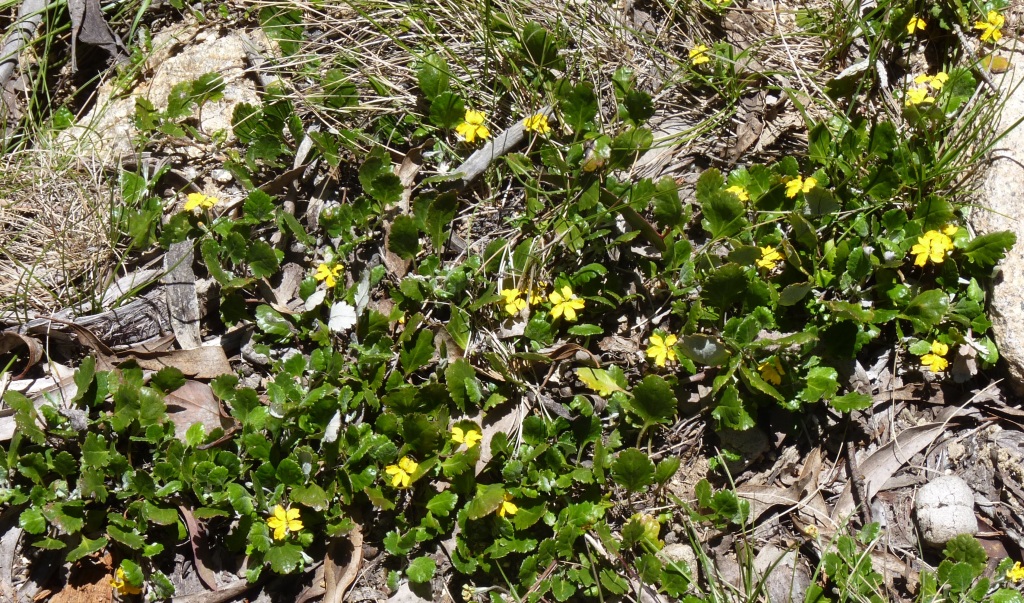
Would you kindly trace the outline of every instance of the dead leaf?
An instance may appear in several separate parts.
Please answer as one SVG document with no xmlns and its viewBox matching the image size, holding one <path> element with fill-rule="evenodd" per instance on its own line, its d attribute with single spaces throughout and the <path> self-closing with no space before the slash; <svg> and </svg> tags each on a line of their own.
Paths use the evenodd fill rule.
<svg viewBox="0 0 1024 603">
<path fill-rule="evenodd" d="M 909 428 L 900 433 L 896 438 L 870 455 L 858 468 L 864 482 L 864 504 L 868 504 L 880 490 L 887 480 L 916 454 L 929 445 L 946 430 L 949 422 L 959 413 L 964 412 L 962 407 L 951 407 L 944 410 L 937 421 Z M 848 480 L 831 514 L 832 520 L 841 521 L 856 510 L 853 492 L 853 480 Z"/>
<path fill-rule="evenodd" d="M 342 568 L 338 563 L 339 549 L 341 543 L 339 539 L 335 539 L 328 548 L 324 563 L 326 588 L 323 603 L 342 603 L 346 591 L 355 580 L 362 566 L 362 552 L 363 538 L 360 526 L 357 522 L 354 528 L 348 535 L 348 563 Z"/>
<path fill-rule="evenodd" d="M 175 424 L 175 434 L 178 439 L 184 440 L 186 433 L 190 427 L 196 423 L 203 424 L 208 434 L 219 427 L 226 430 L 235 426 L 235 420 L 223 413 L 220 402 L 214 395 L 211 387 L 204 383 L 196 381 L 187 381 L 184 385 L 165 396 L 168 417 Z"/>
<path fill-rule="evenodd" d="M 42 344 L 34 338 L 21 335 L 11 331 L 0 332 L 0 366 L 9 366 L 13 358 L 5 357 L 13 351 L 18 350 L 16 354 L 10 354 L 18 357 L 19 362 L 15 366 L 20 367 L 21 371 L 13 377 L 15 380 L 22 379 L 32 367 L 42 359 L 44 351 Z"/>
<path fill-rule="evenodd" d="M 203 533 L 190 509 L 180 504 L 178 508 L 186 525 L 189 534 L 193 557 L 197 575 L 206 587 L 213 591 L 218 591 L 218 586 L 214 572 L 205 565 L 200 557 L 199 550 L 205 551 L 209 550 L 203 542 Z"/>
<path fill-rule="evenodd" d="M 130 350 L 118 353 L 119 361 L 134 359 L 142 369 L 159 370 L 166 367 L 178 368 L 186 376 L 197 379 L 212 379 L 221 375 L 234 373 L 221 346 L 205 345 L 197 348 L 186 350 L 175 350 L 163 352 L 147 352 Z"/>
<path fill-rule="evenodd" d="M 128 58 L 128 53 L 122 41 L 113 31 L 106 22 L 99 0 L 68 0 L 68 6 L 72 24 L 71 28 L 72 42 L 72 70 L 78 72 L 76 48 L 78 40 L 87 45 L 99 47 L 109 55 L 112 64 L 117 64 Z"/>
</svg>

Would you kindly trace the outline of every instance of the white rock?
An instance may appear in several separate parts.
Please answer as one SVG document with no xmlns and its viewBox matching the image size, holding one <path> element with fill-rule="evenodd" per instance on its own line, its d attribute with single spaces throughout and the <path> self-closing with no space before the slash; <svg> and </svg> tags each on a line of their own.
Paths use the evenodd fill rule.
<svg viewBox="0 0 1024 603">
<path fill-rule="evenodd" d="M 1020 210 L 1024 205 L 1024 187 L 1020 186 L 1024 178 L 1024 128 L 1017 126 L 1006 134 L 998 143 L 983 184 L 981 197 L 969 220 L 978 235 L 1007 230 L 1016 233 L 1018 243 L 999 264 L 1001 275 L 992 288 L 989 316 L 993 323 L 992 331 L 1001 357 L 1006 360 L 1009 374 L 1009 385 L 1019 394 L 1024 395 L 1024 306 L 1021 302 L 1024 297 L 1024 222 L 1020 218 Z M 1020 85 L 1024 73 L 1015 73 L 1021 67 L 1013 67 L 1004 77 L 994 76 L 1006 98 L 996 131 L 1002 133 L 1024 117 L 1024 87 Z"/>
<path fill-rule="evenodd" d="M 949 475 L 936 478 L 918 490 L 915 502 L 915 512 L 921 543 L 934 547 L 940 547 L 959 534 L 974 534 L 978 532 L 978 524 L 974 509 L 974 493 L 968 484 L 958 476 Z"/>
</svg>

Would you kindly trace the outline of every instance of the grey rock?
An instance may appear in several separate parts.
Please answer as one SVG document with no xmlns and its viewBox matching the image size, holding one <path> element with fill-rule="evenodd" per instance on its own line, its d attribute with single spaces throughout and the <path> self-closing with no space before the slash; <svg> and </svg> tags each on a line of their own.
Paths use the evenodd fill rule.
<svg viewBox="0 0 1024 603">
<path fill-rule="evenodd" d="M 915 502 L 915 512 L 921 543 L 933 547 L 941 547 L 954 537 L 961 534 L 974 534 L 978 532 L 978 522 L 974 510 L 974 493 L 968 484 L 958 476 L 950 475 L 936 478 L 918 490 Z"/>
<path fill-rule="evenodd" d="M 1020 395 L 1024 395 L 1024 223 L 1020 218 L 1020 211 L 1024 204 L 1024 187 L 1020 186 L 1024 178 L 1024 128 L 1014 127 L 1000 140 L 984 179 L 978 206 L 971 213 L 969 220 L 977 235 L 1007 230 L 1016 233 L 1018 243 L 999 264 L 999 275 L 992 289 L 989 316 L 993 323 L 992 330 L 1000 355 L 1006 362 L 1009 374 L 1008 384 Z M 1006 97 L 1006 103 L 999 118 L 998 132 L 1005 131 L 1024 116 L 1024 86 L 1019 85 L 1024 74 L 1019 72 L 1020 67 L 1014 67 L 1002 78 L 996 77 L 999 86 Z"/>
</svg>

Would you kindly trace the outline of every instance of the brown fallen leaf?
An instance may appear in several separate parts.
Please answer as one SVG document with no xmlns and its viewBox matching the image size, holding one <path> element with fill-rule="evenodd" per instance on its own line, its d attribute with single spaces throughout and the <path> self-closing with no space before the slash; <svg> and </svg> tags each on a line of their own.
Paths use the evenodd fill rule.
<svg viewBox="0 0 1024 603">
<path fill-rule="evenodd" d="M 207 546 L 203 543 L 203 533 L 190 509 L 180 504 L 178 508 L 187 527 L 194 563 L 196 569 L 197 575 L 206 587 L 213 591 L 217 591 L 219 587 L 214 572 L 207 567 L 203 562 L 199 552 L 208 550 Z"/>
<path fill-rule="evenodd" d="M 42 345 L 36 338 L 21 335 L 11 331 L 0 332 L 0 366 L 6 366 L 14 359 L 9 356 L 17 356 L 19 361 L 15 366 L 21 368 L 20 372 L 12 379 L 17 380 L 22 379 L 32 367 L 42 359 L 44 350 Z"/>
<path fill-rule="evenodd" d="M 207 433 L 219 428 L 228 430 L 234 427 L 236 422 L 233 418 L 223 412 L 220 402 L 216 397 L 208 384 L 196 381 L 187 381 L 184 385 L 165 396 L 168 417 L 175 424 L 175 436 L 183 441 L 186 433 L 191 426 L 197 423 L 203 424 Z"/>
<path fill-rule="evenodd" d="M 166 367 L 178 368 L 184 375 L 197 379 L 211 379 L 224 374 L 230 374 L 234 372 L 222 347 L 208 345 L 188 350 L 175 350 L 163 352 L 146 352 L 130 350 L 118 353 L 117 357 L 122 361 L 130 359 L 134 359 L 142 369 L 159 370 Z"/>
<path fill-rule="evenodd" d="M 354 528 L 348 535 L 348 563 L 343 567 L 337 563 L 341 546 L 340 539 L 334 539 L 329 547 L 324 563 L 326 588 L 323 603 L 342 603 L 346 591 L 356 579 L 361 568 L 363 558 L 362 554 L 363 538 L 360 525 L 356 523 Z"/>
</svg>

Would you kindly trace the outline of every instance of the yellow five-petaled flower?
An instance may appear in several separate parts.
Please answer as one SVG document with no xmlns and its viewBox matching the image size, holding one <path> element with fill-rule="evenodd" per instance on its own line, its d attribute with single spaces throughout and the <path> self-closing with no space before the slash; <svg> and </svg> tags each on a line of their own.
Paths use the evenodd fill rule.
<svg viewBox="0 0 1024 603">
<path fill-rule="evenodd" d="M 331 266 L 325 263 L 321 263 L 317 268 L 314 277 L 317 281 L 323 281 L 329 289 L 334 288 L 337 282 L 337 278 L 340 274 L 343 268 L 341 265 Z"/>
<path fill-rule="evenodd" d="M 689 58 L 694 66 L 709 62 L 711 58 L 709 55 L 710 48 L 703 44 L 696 44 L 689 52 Z"/>
<path fill-rule="evenodd" d="M 212 196 L 208 196 L 202 193 L 191 193 L 187 195 L 187 200 L 184 209 L 187 211 L 191 211 L 197 208 L 209 209 L 218 204 L 220 200 L 216 197 Z"/>
<path fill-rule="evenodd" d="M 813 189 L 817 184 L 817 180 L 813 177 L 809 177 L 805 179 L 798 175 L 794 178 L 790 179 L 786 184 L 786 191 L 785 193 L 788 198 L 794 198 L 800 192 L 806 193 Z"/>
<path fill-rule="evenodd" d="M 551 130 L 547 116 L 542 113 L 537 113 L 524 119 L 523 124 L 525 131 L 535 132 L 542 135 L 548 134 Z"/>
<path fill-rule="evenodd" d="M 768 270 L 774 270 L 778 262 L 782 261 L 783 257 L 775 248 L 768 246 L 760 248 L 761 258 L 756 261 L 756 265 L 760 268 L 764 268 Z"/>
<path fill-rule="evenodd" d="M 935 230 L 928 231 L 918 238 L 918 242 L 912 246 L 910 253 L 915 256 L 915 266 L 924 267 L 929 259 L 934 263 L 942 263 L 947 253 L 953 249 L 953 242 L 950 237 L 957 232 L 957 227 L 952 225 L 944 228 L 942 232 Z"/>
<path fill-rule="evenodd" d="M 949 350 L 947 345 L 936 340 L 931 343 L 930 353 L 926 354 L 921 357 L 921 362 L 923 366 L 929 368 L 934 373 L 944 371 L 948 366 L 948 362 L 945 357 Z"/>
<path fill-rule="evenodd" d="M 934 103 L 936 99 L 928 94 L 928 89 L 922 86 L 907 89 L 905 104 L 907 107 L 930 103 Z"/>
<path fill-rule="evenodd" d="M 114 578 L 111 579 L 110 584 L 120 595 L 136 595 L 142 592 L 140 588 L 127 582 L 124 570 L 119 567 L 116 571 Z"/>
<path fill-rule="evenodd" d="M 502 302 L 505 310 L 510 316 L 517 316 L 521 311 L 527 307 L 527 301 L 521 297 L 522 293 L 519 289 L 501 289 L 500 294 L 503 298 Z"/>
<path fill-rule="evenodd" d="M 926 29 L 927 23 L 922 19 L 914 15 L 910 20 L 907 26 L 907 30 L 909 34 L 913 34 L 917 31 L 922 31 Z"/>
<path fill-rule="evenodd" d="M 949 79 L 947 72 L 939 71 L 934 76 L 926 74 L 921 74 L 914 78 L 914 82 L 917 84 L 925 84 L 935 90 L 940 90 Z"/>
<path fill-rule="evenodd" d="M 749 195 L 745 188 L 736 184 L 725 189 L 729 193 L 733 194 L 741 201 L 749 201 Z"/>
<path fill-rule="evenodd" d="M 390 465 L 385 468 L 386 473 L 391 476 L 391 485 L 396 488 L 408 488 L 411 484 L 411 475 L 418 469 L 418 464 L 407 456 L 403 456 L 399 461 L 397 465 Z"/>
<path fill-rule="evenodd" d="M 1006 578 L 1015 584 L 1024 580 L 1024 566 L 1022 566 L 1021 562 L 1017 561 L 1011 568 L 1006 571 Z"/>
<path fill-rule="evenodd" d="M 464 122 L 460 124 L 456 128 L 456 132 L 465 139 L 466 143 L 474 143 L 477 138 L 484 140 L 490 137 L 490 132 L 484 124 L 485 117 L 482 112 L 467 109 L 465 113 Z"/>
<path fill-rule="evenodd" d="M 482 436 L 480 432 L 474 429 L 463 430 L 461 427 L 456 426 L 452 428 L 452 440 L 457 443 L 465 445 L 467 449 L 470 449 L 477 445 L 481 440 Z"/>
<path fill-rule="evenodd" d="M 267 524 L 269 528 L 273 530 L 273 538 L 276 540 L 283 540 L 289 532 L 300 531 L 303 527 L 303 522 L 299 519 L 300 513 L 298 509 L 286 508 L 281 505 L 276 505 L 272 512 L 272 516 L 267 519 Z"/>
<path fill-rule="evenodd" d="M 781 362 L 777 356 L 773 356 L 759 364 L 758 369 L 763 380 L 774 385 L 780 385 L 782 381 L 782 377 L 785 373 L 782 366 Z"/>
<path fill-rule="evenodd" d="M 988 12 L 986 21 L 978 21 L 974 24 L 975 29 L 981 30 L 980 40 L 984 42 L 988 41 L 997 42 L 1001 39 L 1002 35 L 1001 29 L 1005 23 L 1005 18 L 998 12 L 993 10 Z"/>
<path fill-rule="evenodd" d="M 564 315 L 565 319 L 571 322 L 576 321 L 577 317 L 576 310 L 582 310 L 585 306 L 585 300 L 578 298 L 572 291 L 568 285 L 562 287 L 560 291 L 552 292 L 548 297 L 549 302 L 553 304 L 550 314 L 552 318 L 556 319 Z"/>
<path fill-rule="evenodd" d="M 512 502 L 513 498 L 509 493 L 505 493 L 502 503 L 497 510 L 497 514 L 502 517 L 509 515 L 515 515 L 518 511 L 518 507 Z"/>
<path fill-rule="evenodd" d="M 656 365 L 660 367 L 664 367 L 668 364 L 675 363 L 677 359 L 676 353 L 673 347 L 676 343 L 678 339 L 676 335 L 672 334 L 665 336 L 656 333 L 651 335 L 650 340 L 650 345 L 646 351 L 646 355 L 653 360 Z"/>
</svg>

